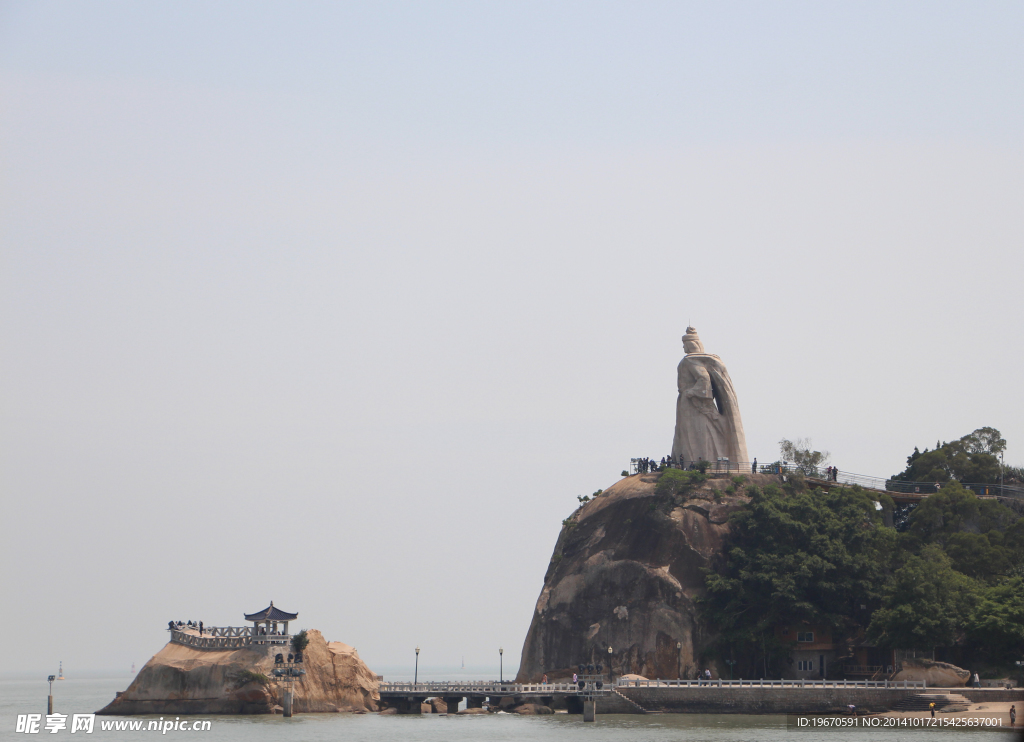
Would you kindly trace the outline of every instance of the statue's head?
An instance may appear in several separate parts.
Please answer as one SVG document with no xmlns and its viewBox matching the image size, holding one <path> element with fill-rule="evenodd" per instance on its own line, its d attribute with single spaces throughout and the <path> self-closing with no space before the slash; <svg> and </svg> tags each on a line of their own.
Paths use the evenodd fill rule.
<svg viewBox="0 0 1024 742">
<path fill-rule="evenodd" d="M 705 353 L 704 347 L 698 336 L 696 329 L 692 326 L 688 326 L 686 332 L 682 338 L 684 350 L 687 355 L 697 353 L 701 354 Z"/>
</svg>

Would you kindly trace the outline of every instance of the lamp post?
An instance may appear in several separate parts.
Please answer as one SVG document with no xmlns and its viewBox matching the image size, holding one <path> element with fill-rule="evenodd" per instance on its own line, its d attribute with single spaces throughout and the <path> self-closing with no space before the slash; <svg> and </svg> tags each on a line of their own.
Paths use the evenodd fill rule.
<svg viewBox="0 0 1024 742">
<path fill-rule="evenodd" d="M 47 709 L 47 715 L 51 715 L 53 712 L 53 703 L 52 688 L 52 684 L 57 677 L 54 675 L 49 675 L 47 679 L 49 683 L 49 691 Z"/>
<path fill-rule="evenodd" d="M 499 683 L 503 683 L 503 648 L 499 647 Z"/>
<path fill-rule="evenodd" d="M 418 659 L 420 652 L 420 648 L 418 645 L 415 649 L 416 658 L 415 660 L 414 681 L 414 685 L 416 685 L 418 681 Z"/>
<path fill-rule="evenodd" d="M 728 679 L 732 680 L 733 678 L 733 667 L 736 663 L 736 660 L 730 659 L 724 661 L 730 666 L 730 678 Z"/>
<path fill-rule="evenodd" d="M 681 651 L 682 645 L 681 641 L 677 641 L 677 679 L 681 679 Z"/>
</svg>

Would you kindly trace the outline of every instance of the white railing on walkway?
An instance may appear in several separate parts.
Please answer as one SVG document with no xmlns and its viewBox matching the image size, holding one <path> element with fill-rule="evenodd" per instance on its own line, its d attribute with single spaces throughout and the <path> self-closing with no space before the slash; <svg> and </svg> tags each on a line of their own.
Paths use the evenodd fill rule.
<svg viewBox="0 0 1024 742">
<path fill-rule="evenodd" d="M 628 688 L 769 688 L 890 689 L 927 689 L 926 681 L 788 679 L 726 680 L 664 679 L 641 680 L 621 678 L 605 687 Z M 382 693 L 404 693 L 433 696 L 469 694 L 520 695 L 532 694 L 543 695 L 579 692 L 578 685 L 571 683 L 526 684 L 516 683 L 500 683 L 496 681 L 458 682 L 435 681 L 415 683 L 407 682 L 381 682 L 378 689 Z"/>
<path fill-rule="evenodd" d="M 640 680 L 620 678 L 616 683 L 616 687 L 644 688 L 715 687 L 721 688 L 734 687 L 817 688 L 857 688 L 902 689 L 927 688 L 926 681 L 860 680 L 794 679 L 725 680 L 721 679 L 699 680 L 694 679 L 662 680 Z"/>
<path fill-rule="evenodd" d="M 434 695 L 456 695 L 460 693 L 479 694 L 487 693 L 500 694 L 536 694 L 540 695 L 575 692 L 578 687 L 572 683 L 501 683 L 497 681 L 483 681 L 453 682 L 438 681 L 417 683 L 405 682 L 380 682 L 379 691 L 383 693 L 393 692 Z"/>
</svg>

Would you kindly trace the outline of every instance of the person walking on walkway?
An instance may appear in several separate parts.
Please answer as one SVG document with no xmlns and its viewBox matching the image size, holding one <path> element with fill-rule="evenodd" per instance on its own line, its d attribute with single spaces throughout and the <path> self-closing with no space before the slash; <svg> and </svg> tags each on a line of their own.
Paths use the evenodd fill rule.
<svg viewBox="0 0 1024 742">
<path fill-rule="evenodd" d="M 935 717 L 935 702 L 930 702 L 929 707 L 930 713 L 933 718 Z"/>
<path fill-rule="evenodd" d="M 1009 712 L 1010 722 L 1010 726 L 1013 727 L 1015 726 L 1016 714 L 1015 705 L 1011 705 Z"/>
<path fill-rule="evenodd" d="M 980 688 L 980 680 L 979 676 L 977 672 L 975 672 L 973 676 L 973 687 L 978 688 Z"/>
</svg>

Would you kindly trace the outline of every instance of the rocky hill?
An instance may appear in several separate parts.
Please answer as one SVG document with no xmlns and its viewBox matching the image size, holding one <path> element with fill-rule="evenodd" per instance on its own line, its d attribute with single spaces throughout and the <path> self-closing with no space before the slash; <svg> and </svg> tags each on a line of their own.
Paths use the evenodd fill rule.
<svg viewBox="0 0 1024 742">
<path fill-rule="evenodd" d="M 268 679 L 274 664 L 274 656 L 282 647 L 255 646 L 223 651 L 203 650 L 169 642 L 163 649 L 147 662 L 127 689 L 97 713 L 115 715 L 150 714 L 247 714 L 270 713 L 281 703 L 282 684 Z M 379 700 L 377 677 L 359 657 L 353 648 L 340 642 L 326 642 L 319 630 L 308 630 L 309 645 L 304 653 L 305 678 L 294 683 L 293 711 L 301 712 L 376 711 Z"/>
<path fill-rule="evenodd" d="M 659 473 L 626 477 L 583 506 L 565 522 L 559 535 L 522 653 L 519 681 L 538 681 L 545 672 L 551 680 L 570 674 L 579 662 L 610 662 L 613 673 L 665 678 L 695 676 L 705 639 L 698 622 L 694 599 L 703 592 L 704 572 L 721 553 L 729 515 L 749 500 L 742 493 L 748 484 L 762 485 L 780 480 L 772 475 L 746 475 L 740 486 L 729 478 L 712 478 L 683 487 L 658 487 Z"/>
</svg>

